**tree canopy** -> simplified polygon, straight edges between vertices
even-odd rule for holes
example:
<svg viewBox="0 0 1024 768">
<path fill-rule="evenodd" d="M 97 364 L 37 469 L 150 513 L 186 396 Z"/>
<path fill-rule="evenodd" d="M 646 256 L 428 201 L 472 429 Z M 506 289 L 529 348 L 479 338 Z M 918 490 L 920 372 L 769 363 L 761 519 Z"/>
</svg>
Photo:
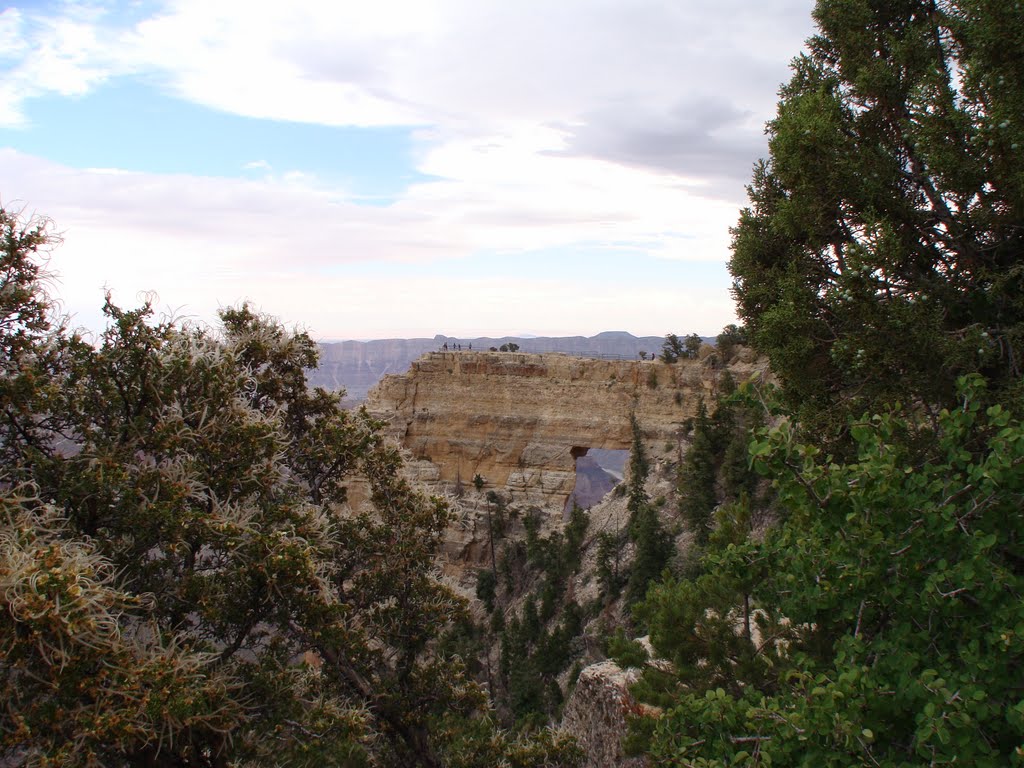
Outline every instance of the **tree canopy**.
<svg viewBox="0 0 1024 768">
<path fill-rule="evenodd" d="M 1022 375 L 1024 194 L 1024 14 L 1018 4 L 987 0 L 819 0 L 814 13 L 819 28 L 781 93 L 778 115 L 768 126 L 770 157 L 755 168 L 748 207 L 735 230 L 731 266 L 739 312 L 754 348 L 767 354 L 782 387 L 779 393 L 747 391 L 769 419 L 749 446 L 749 459 L 772 487 L 773 528 L 751 531 L 748 500 L 718 506 L 699 572 L 654 586 L 637 612 L 646 621 L 655 651 L 675 665 L 649 667 L 636 694 L 663 708 L 659 717 L 641 721 L 648 757 L 657 765 L 861 766 L 1020 765 L 1024 762 L 1024 701 L 1021 696 L 1024 626 L 1024 439 Z"/>
<path fill-rule="evenodd" d="M 317 361 L 313 340 L 245 307 L 223 310 L 219 330 L 155 318 L 149 305 L 127 311 L 106 300 L 107 330 L 92 344 L 55 321 L 33 253 L 47 241 L 46 230 L 0 211 L 2 229 L 0 431 L 0 606 L 7 618 L 0 623 L 0 761 L 7 765 L 129 766 L 136 765 L 213 766 L 248 764 L 433 766 L 490 764 L 555 765 L 573 761 L 572 753 L 543 734 L 521 742 L 494 728 L 483 690 L 467 676 L 461 659 L 440 649 L 437 641 L 466 606 L 436 575 L 434 557 L 450 513 L 442 501 L 419 494 L 403 479 L 401 459 L 366 413 L 341 410 L 337 393 L 307 389 L 305 371 Z"/>
<path fill-rule="evenodd" d="M 694 333 L 690 334 L 682 339 L 674 333 L 667 334 L 663 343 L 661 353 L 657 356 L 663 362 L 671 364 L 683 359 L 693 359 L 697 357 L 702 341 L 700 336 Z"/>
<path fill-rule="evenodd" d="M 941 436 L 924 457 L 908 445 L 906 420 L 889 413 L 851 425 L 856 455 L 840 465 L 812 445 L 798 441 L 789 423 L 763 429 L 751 449 L 761 473 L 773 479 L 786 518 L 762 540 L 722 535 L 705 556 L 705 573 L 698 578 L 657 585 L 642 608 L 656 649 L 678 668 L 666 685 L 663 671 L 652 671 L 648 685 L 666 712 L 651 728 L 650 753 L 661 764 L 875 766 L 947 765 L 1004 766 L 1024 762 L 1024 705 L 1020 691 L 1024 646 L 1024 531 L 1019 510 L 1024 500 L 1024 424 L 1000 405 L 984 407 L 984 381 L 977 375 L 960 380 L 961 405 L 938 415 Z"/>
<path fill-rule="evenodd" d="M 769 356 L 773 371 L 782 378 L 788 403 L 802 415 L 840 429 L 846 418 L 894 401 L 923 408 L 953 402 L 957 376 L 979 370 L 992 382 L 993 391 L 1019 390 L 1024 352 L 1021 253 L 1024 235 L 1024 15 L 1017 5 L 999 0 L 820 0 L 813 14 L 820 30 L 793 64 L 794 76 L 782 89 L 777 117 L 768 125 L 769 158 L 757 166 L 749 189 L 750 203 L 735 230 L 731 266 L 739 312 L 755 346 Z"/>
</svg>

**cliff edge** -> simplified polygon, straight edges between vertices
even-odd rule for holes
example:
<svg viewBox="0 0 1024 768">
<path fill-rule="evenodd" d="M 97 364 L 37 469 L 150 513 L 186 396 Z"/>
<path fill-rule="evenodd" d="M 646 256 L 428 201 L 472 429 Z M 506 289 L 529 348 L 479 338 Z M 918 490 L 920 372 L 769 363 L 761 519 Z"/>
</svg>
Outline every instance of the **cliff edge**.
<svg viewBox="0 0 1024 768">
<path fill-rule="evenodd" d="M 385 376 L 367 396 L 366 408 L 386 423 L 389 434 L 412 454 L 419 478 L 457 494 L 479 474 L 486 487 L 508 491 L 517 502 L 535 504 L 553 512 L 561 512 L 575 485 L 575 462 L 592 448 L 629 449 L 632 438 L 630 416 L 634 413 L 644 439 L 657 453 L 682 451 L 686 445 L 685 422 L 696 413 L 701 398 L 711 399 L 726 368 L 737 382 L 766 375 L 766 363 L 743 350 L 725 367 L 711 347 L 704 347 L 700 358 L 669 364 L 658 361 L 592 359 L 565 355 L 468 351 L 428 352 L 415 361 L 405 374 Z"/>
</svg>

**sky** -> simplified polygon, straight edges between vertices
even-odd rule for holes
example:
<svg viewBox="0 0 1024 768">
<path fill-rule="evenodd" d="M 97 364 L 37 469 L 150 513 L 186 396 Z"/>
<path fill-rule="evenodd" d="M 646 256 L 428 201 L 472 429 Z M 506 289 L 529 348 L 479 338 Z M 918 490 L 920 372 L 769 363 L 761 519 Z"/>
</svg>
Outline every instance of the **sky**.
<svg viewBox="0 0 1024 768">
<path fill-rule="evenodd" d="M 77 326 L 99 331 L 105 291 L 123 308 L 151 300 L 160 314 L 214 324 L 218 308 L 245 302 L 323 340 L 435 336 L 588 335 L 615 329 L 640 335 L 715 334 L 736 319 L 728 271 L 730 228 L 737 220 L 754 163 L 767 154 L 764 126 L 774 115 L 779 87 L 812 31 L 812 0 L 294 0 L 282 3 L 205 0 L 44 1 L 8 4 L 0 14 L 0 206 L 52 221 L 51 291 Z"/>
</svg>

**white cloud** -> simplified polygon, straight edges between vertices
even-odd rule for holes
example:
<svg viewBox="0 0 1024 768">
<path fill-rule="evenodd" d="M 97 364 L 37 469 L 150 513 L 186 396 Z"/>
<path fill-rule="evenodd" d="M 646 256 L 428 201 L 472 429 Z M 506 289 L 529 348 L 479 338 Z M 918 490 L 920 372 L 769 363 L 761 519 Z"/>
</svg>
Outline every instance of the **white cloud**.
<svg viewBox="0 0 1024 768">
<path fill-rule="evenodd" d="M 689 0 L 497 0 L 481 4 L 478 0 L 389 0 L 325 3 L 315 0 L 254 4 L 237 0 L 172 0 L 136 23 L 125 23 L 122 13 L 69 3 L 63 15 L 54 17 L 12 9 L 0 14 L 0 42 L 10 41 L 6 54 L 17 62 L 0 84 L 0 122 L 18 125 L 24 99 L 47 92 L 76 96 L 117 75 L 135 74 L 163 84 L 183 98 L 223 111 L 252 117 L 340 126 L 419 126 L 428 152 L 443 142 L 522 134 L 522 129 L 556 128 L 564 133 L 564 152 L 709 180 L 705 193 L 741 201 L 743 180 L 764 147 L 762 126 L 774 109 L 776 86 L 787 76 L 786 65 L 810 31 L 811 0 L 773 0 L 755 4 L 742 0 L 725 0 L 712 4 Z"/>
<path fill-rule="evenodd" d="M 736 222 L 737 206 L 700 197 L 700 185 L 668 174 L 633 169 L 598 159 L 563 155 L 564 137 L 554 130 L 527 128 L 515 134 L 450 141 L 427 153 L 420 166 L 424 172 L 446 179 L 412 187 L 402 204 L 414 204 L 451 223 L 455 223 L 476 245 L 498 249 L 532 249 L 598 240 L 643 243 L 649 252 L 668 257 L 695 260 L 723 259 L 728 242 L 728 227 Z M 666 234 L 687 238 L 689 246 L 685 253 L 663 245 Z"/>
<path fill-rule="evenodd" d="M 476 0 L 389 0 L 325 3 L 315 0 L 255 4 L 233 0 L 175 0 L 132 27 L 120 26 L 117 14 L 48 18 L 8 12 L 0 25 L 0 40 L 22 31 L 32 43 L 14 76 L 22 97 L 46 91 L 80 93 L 111 75 L 138 73 L 159 79 L 185 98 L 221 110 L 254 117 L 337 125 L 423 125 L 447 135 L 492 135 L 520 123 L 580 128 L 589 139 L 577 149 L 601 157 L 607 142 L 622 144 L 600 124 L 623 127 L 642 119 L 650 136 L 670 136 L 679 126 L 678 104 L 694 110 L 724 109 L 751 119 L 734 123 L 734 132 L 750 152 L 761 146 L 761 126 L 774 107 L 776 86 L 786 75 L 786 64 L 809 32 L 811 0 L 777 0 L 755 4 L 742 0 L 713 3 L 673 0 L 509 0 L 481 3 Z M 678 171 L 679 148 L 668 147 L 667 170 Z M 609 158 L 621 161 L 621 145 L 607 149 Z M 646 161 L 656 164 L 658 151 L 651 150 Z M 19 97 L 7 96 L 8 112 Z"/>
<path fill-rule="evenodd" d="M 526 140 L 523 144 L 449 145 L 427 165 L 450 176 L 449 180 L 413 186 L 405 197 L 388 207 L 366 207 L 347 201 L 342 193 L 302 178 L 275 177 L 253 180 L 154 175 L 103 170 L 76 170 L 7 150 L 0 150 L 0 174 L 19 196 L 54 219 L 65 241 L 54 253 L 53 266 L 60 274 L 60 293 L 68 309 L 94 327 L 104 285 L 131 301 L 141 291 L 156 290 L 170 303 L 187 301 L 192 310 L 209 320 L 217 305 L 250 297 L 288 318 L 305 318 L 323 335 L 346 335 L 310 294 L 346 284 L 344 265 L 395 263 L 395 269 L 367 286 L 367 312 L 382 310 L 372 296 L 390 295 L 403 265 L 445 264 L 485 252 L 499 262 L 479 269 L 497 275 L 515 273 L 514 252 L 570 247 L 608 249 L 611 242 L 623 243 L 623 258 L 638 249 L 670 258 L 713 261 L 723 253 L 728 226 L 735 220 L 736 208 L 694 196 L 669 176 L 634 172 L 596 160 L 536 154 Z M 448 292 L 429 293 L 404 308 L 427 317 L 455 315 Z M 651 298 L 627 310 L 628 270 L 621 284 L 589 287 L 592 294 L 613 296 L 615 305 L 639 317 L 649 317 Z M 497 276 L 487 297 L 509 297 L 513 282 Z M 529 180 L 534 174 L 550 178 L 551 186 L 541 196 Z M 537 319 L 559 311 L 561 300 L 529 314 Z M 545 292 L 539 289 L 528 293 L 535 300 Z"/>
<path fill-rule="evenodd" d="M 25 100 L 43 94 L 54 93 L 64 96 L 81 96 L 112 76 L 131 71 L 130 65 L 121 57 L 116 32 L 97 23 L 104 15 L 87 5 L 67 4 L 64 15 L 54 17 L 12 9 L 0 13 L 0 45 L 4 45 L 6 54 L 0 60 L 0 65 L 4 65 L 3 85 L 0 89 L 0 125 L 11 127 L 25 127 L 25 120 L 22 107 Z M 12 46 L 5 45 L 10 40 L 16 41 Z"/>
<path fill-rule="evenodd" d="M 0 12 L 0 60 L 17 60 L 28 50 L 29 46 L 22 33 L 22 13 L 16 8 L 11 7 Z"/>
<path fill-rule="evenodd" d="M 69 307 L 86 315 L 105 283 L 127 296 L 155 287 L 171 303 L 183 297 L 205 318 L 221 303 L 247 295 L 286 317 L 304 318 L 324 335 L 345 336 L 349 315 L 379 311 L 381 290 L 402 296 L 400 308 L 439 318 L 454 332 L 467 329 L 466 293 L 507 297 L 550 333 L 564 311 L 565 287 L 496 277 L 480 285 L 463 284 L 459 302 L 452 302 L 440 284 L 428 288 L 396 275 L 388 285 L 338 279 L 337 263 L 424 263 L 517 251 L 625 245 L 673 261 L 724 262 L 747 172 L 764 148 L 762 126 L 774 110 L 777 86 L 810 29 L 811 0 L 721 0 L 715 4 L 688 0 L 399 0 L 263 3 L 234 0 L 172 0 L 139 20 L 67 3 L 60 18 L 11 9 L 0 14 L 0 126 L 24 123 L 23 101 L 44 93 L 80 95 L 113 77 L 135 75 L 214 109 L 253 117 L 330 125 L 415 127 L 417 170 L 433 179 L 412 185 L 388 207 L 359 206 L 346 191 L 252 161 L 247 180 L 82 171 L 0 149 L 4 189 L 52 216 L 67 235 L 55 257 Z M 634 289 L 628 284 L 589 287 L 564 331 L 618 327 L 647 332 L 617 316 L 659 317 L 657 327 L 714 331 L 732 318 L 724 270 L 718 284 Z M 498 328 L 500 301 L 472 306 L 476 317 Z M 668 322 L 688 312 L 701 312 L 708 322 Z M 518 321 L 504 331 L 530 330 Z"/>
</svg>

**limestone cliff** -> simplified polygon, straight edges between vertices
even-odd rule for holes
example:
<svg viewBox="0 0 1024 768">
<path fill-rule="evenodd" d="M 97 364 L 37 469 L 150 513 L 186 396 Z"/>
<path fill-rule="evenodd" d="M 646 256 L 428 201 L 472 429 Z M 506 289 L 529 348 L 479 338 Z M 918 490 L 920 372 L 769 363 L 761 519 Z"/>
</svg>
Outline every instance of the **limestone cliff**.
<svg viewBox="0 0 1024 768">
<path fill-rule="evenodd" d="M 633 441 L 631 414 L 635 415 L 650 464 L 644 488 L 681 554 L 687 551 L 693 536 L 675 515 L 678 465 L 690 442 L 686 422 L 696 414 L 702 396 L 711 407 L 727 369 L 736 383 L 766 376 L 766 364 L 743 349 L 725 366 L 712 347 L 703 347 L 699 358 L 669 365 L 658 361 L 594 359 L 555 354 L 454 351 L 426 353 L 403 374 L 386 376 L 367 397 L 366 408 L 387 424 L 386 430 L 413 456 L 407 468 L 433 492 L 450 493 L 454 520 L 445 537 L 440 569 L 447 582 L 467 596 L 479 631 L 479 657 L 499 713 L 510 725 L 527 693 L 532 696 L 527 713 L 555 718 L 555 701 L 567 696 L 561 727 L 585 748 L 588 768 L 642 766 L 644 761 L 623 755 L 622 740 L 628 715 L 640 708 L 627 689 L 637 671 L 623 670 L 603 658 L 606 633 L 626 624 L 624 597 L 600 578 L 603 547 L 613 541 L 615 574 L 626 574 L 637 549 L 626 533 L 630 516 L 627 494 L 610 493 L 583 517 L 585 526 L 569 548 L 571 529 L 562 526 L 564 503 L 574 490 L 577 460 L 593 449 L 629 449 Z M 505 669 L 527 670 L 537 680 L 543 664 L 561 663 L 561 673 L 548 670 L 539 694 Z M 545 640 L 569 625 L 575 616 L 574 640 L 561 651 Z M 524 633 L 530 616 L 537 629 L 533 636 Z M 490 575 L 491 597 L 479 590 Z M 486 482 L 480 490 L 473 487 L 476 474 Z M 559 563 L 572 563 L 564 569 L 552 565 L 552 551 Z M 557 588 L 547 589 L 549 577 L 560 579 Z"/>
<path fill-rule="evenodd" d="M 684 422 L 696 412 L 700 398 L 714 395 L 723 370 L 711 348 L 705 348 L 702 358 L 668 365 L 658 361 L 604 360 L 555 354 L 496 353 L 479 351 L 429 352 L 413 363 L 408 373 L 385 376 L 367 397 L 367 410 L 387 423 L 390 434 L 418 459 L 420 477 L 457 491 L 479 474 L 490 488 L 508 490 L 517 501 L 560 511 L 574 488 L 576 459 L 592 448 L 628 449 L 631 443 L 630 414 L 634 412 L 645 441 L 657 452 L 678 452 L 685 444 Z M 737 382 L 765 375 L 765 363 L 742 353 L 727 366 Z"/>
<path fill-rule="evenodd" d="M 368 391 L 384 374 L 405 372 L 414 360 L 429 351 L 457 348 L 483 350 L 498 348 L 509 342 L 515 343 L 523 352 L 538 353 L 559 352 L 601 358 L 636 359 L 641 351 L 652 354 L 661 348 L 663 341 L 660 337 L 637 337 L 625 332 L 604 332 L 592 337 L 542 337 L 460 338 L 438 335 L 433 338 L 389 339 L 366 341 L 322 342 L 320 346 L 320 359 L 317 368 L 308 373 L 310 384 L 330 389 L 346 389 L 346 402 L 359 403 L 364 400 Z"/>
</svg>

